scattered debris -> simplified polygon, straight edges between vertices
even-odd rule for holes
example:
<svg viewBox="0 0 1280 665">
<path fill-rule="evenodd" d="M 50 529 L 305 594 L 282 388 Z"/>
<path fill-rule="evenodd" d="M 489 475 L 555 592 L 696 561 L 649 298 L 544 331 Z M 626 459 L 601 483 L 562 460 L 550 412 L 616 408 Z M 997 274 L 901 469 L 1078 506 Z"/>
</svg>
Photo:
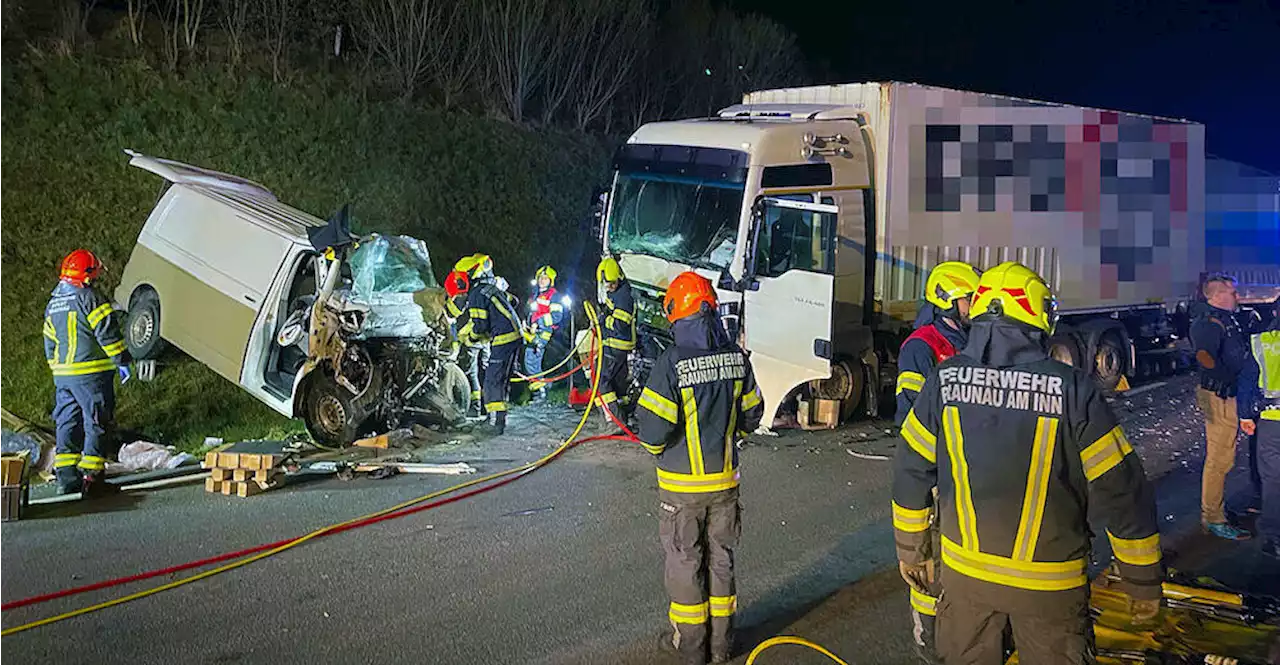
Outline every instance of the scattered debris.
<svg viewBox="0 0 1280 665">
<path fill-rule="evenodd" d="M 544 507 L 528 509 L 524 510 L 507 513 L 503 515 L 504 517 L 521 516 L 525 516 L 545 512 L 549 512 L 554 510 L 554 506 L 544 506 Z"/>
<path fill-rule="evenodd" d="M 860 459 L 883 461 L 888 461 L 892 459 L 890 456 L 878 454 L 864 453 L 859 452 L 852 449 L 845 449 L 850 455 Z"/>
<path fill-rule="evenodd" d="M 188 453 L 180 452 L 175 448 L 145 441 L 137 441 L 122 446 L 118 454 L 118 463 L 108 464 L 107 475 L 112 476 L 130 473 L 135 471 L 146 470 L 175 469 L 182 466 L 198 464 L 199 460 Z"/>
</svg>

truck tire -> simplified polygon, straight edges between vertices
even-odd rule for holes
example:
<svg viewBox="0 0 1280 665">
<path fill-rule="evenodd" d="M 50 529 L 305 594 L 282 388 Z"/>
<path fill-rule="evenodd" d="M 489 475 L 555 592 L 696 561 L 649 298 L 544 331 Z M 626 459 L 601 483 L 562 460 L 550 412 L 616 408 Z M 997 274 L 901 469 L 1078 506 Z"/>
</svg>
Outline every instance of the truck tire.
<svg viewBox="0 0 1280 665">
<path fill-rule="evenodd" d="M 1053 335 L 1049 342 L 1049 353 L 1051 357 L 1063 363 L 1073 367 L 1081 368 L 1083 354 L 1078 340 L 1074 334 L 1067 332 Z"/>
<path fill-rule="evenodd" d="M 1123 376 L 1127 373 L 1129 356 L 1123 338 L 1117 330 L 1107 330 L 1098 337 L 1095 348 L 1093 374 L 1099 385 L 1105 391 L 1110 392 L 1115 390 Z"/>
<path fill-rule="evenodd" d="M 130 355 L 137 360 L 157 359 L 165 349 L 165 343 L 160 334 L 160 302 L 156 293 L 148 289 L 139 291 L 132 297 L 127 314 L 123 333 Z"/>
<path fill-rule="evenodd" d="M 317 443 L 328 446 L 346 446 L 357 440 L 359 427 L 363 420 L 354 396 L 346 389 L 336 383 L 332 378 L 317 371 L 315 375 L 309 378 L 302 396 L 303 404 L 300 412 L 309 433 Z"/>
</svg>

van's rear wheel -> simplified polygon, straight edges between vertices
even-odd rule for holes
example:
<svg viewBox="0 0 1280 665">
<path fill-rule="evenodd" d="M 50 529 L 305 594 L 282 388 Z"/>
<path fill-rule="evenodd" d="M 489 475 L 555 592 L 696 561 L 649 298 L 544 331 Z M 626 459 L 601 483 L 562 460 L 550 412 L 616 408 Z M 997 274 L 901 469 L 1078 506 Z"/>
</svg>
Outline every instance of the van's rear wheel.
<svg viewBox="0 0 1280 665">
<path fill-rule="evenodd" d="M 124 332 L 125 341 L 132 357 L 138 360 L 155 359 L 164 351 L 165 344 L 160 335 L 160 303 L 158 297 L 153 291 L 143 290 L 134 295 L 128 309 Z"/>
<path fill-rule="evenodd" d="M 316 442 L 328 446 L 347 446 L 358 438 L 358 429 L 362 420 L 352 394 L 326 376 L 316 376 L 309 384 L 303 395 L 302 417 L 309 433 Z"/>
</svg>

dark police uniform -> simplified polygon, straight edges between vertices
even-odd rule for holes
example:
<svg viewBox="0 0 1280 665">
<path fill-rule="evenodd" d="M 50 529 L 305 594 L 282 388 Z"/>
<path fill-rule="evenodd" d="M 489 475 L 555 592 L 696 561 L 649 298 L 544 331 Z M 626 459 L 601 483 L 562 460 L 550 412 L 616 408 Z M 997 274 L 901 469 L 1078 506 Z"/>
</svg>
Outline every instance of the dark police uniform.
<svg viewBox="0 0 1280 665">
<path fill-rule="evenodd" d="M 1206 311 L 1193 322 L 1190 332 L 1199 371 L 1199 386 L 1197 390 L 1197 404 L 1204 415 L 1207 441 L 1206 455 L 1202 477 L 1202 524 L 1221 524 L 1226 522 L 1224 497 L 1226 476 L 1235 463 L 1238 426 L 1236 400 L 1238 380 L 1251 355 L 1248 340 L 1232 312 L 1209 306 Z"/>
</svg>

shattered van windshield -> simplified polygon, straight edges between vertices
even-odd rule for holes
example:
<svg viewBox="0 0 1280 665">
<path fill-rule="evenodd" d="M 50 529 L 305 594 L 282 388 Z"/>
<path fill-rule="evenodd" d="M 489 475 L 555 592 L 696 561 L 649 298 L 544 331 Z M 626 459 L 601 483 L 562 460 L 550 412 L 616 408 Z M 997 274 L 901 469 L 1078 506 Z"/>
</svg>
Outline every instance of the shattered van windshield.
<svg viewBox="0 0 1280 665">
<path fill-rule="evenodd" d="M 376 234 L 361 242 L 358 248 L 349 259 L 353 277 L 352 290 L 356 296 L 380 293 L 414 293 L 430 287 L 439 287 L 431 270 L 429 254 L 426 244 L 421 240 L 407 236 L 387 236 Z"/>
<path fill-rule="evenodd" d="M 733 258 L 744 191 L 742 184 L 655 174 L 619 174 L 609 224 L 609 248 L 614 251 L 640 253 L 703 268 L 719 269 L 728 267 Z"/>
</svg>

